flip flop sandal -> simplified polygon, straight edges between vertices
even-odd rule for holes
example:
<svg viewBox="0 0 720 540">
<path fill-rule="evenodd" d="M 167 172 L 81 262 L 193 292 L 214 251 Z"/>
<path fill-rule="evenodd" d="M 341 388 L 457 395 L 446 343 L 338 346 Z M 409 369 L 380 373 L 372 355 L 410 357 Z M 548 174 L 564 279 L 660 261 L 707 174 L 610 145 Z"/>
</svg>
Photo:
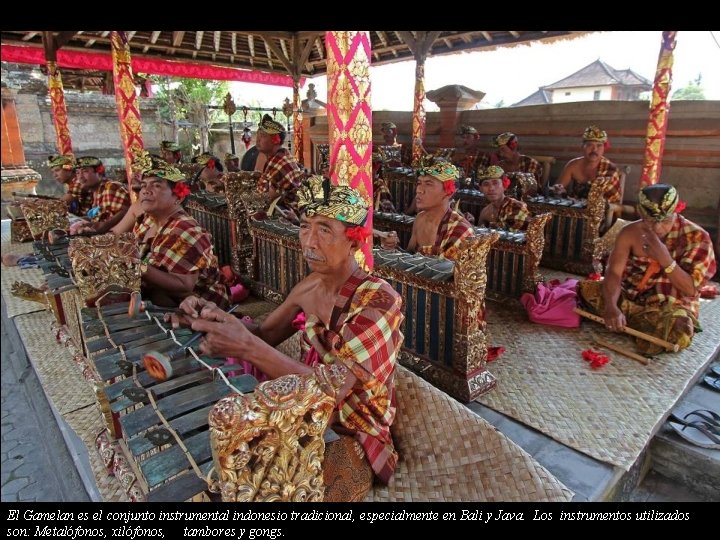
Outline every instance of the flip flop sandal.
<svg viewBox="0 0 720 540">
<path fill-rule="evenodd" d="M 712 389 L 716 391 L 720 392 L 720 376 L 716 376 L 706 375 L 703 380 L 705 383 L 707 385 Z"/>
<path fill-rule="evenodd" d="M 699 447 L 710 449 L 720 450 L 720 437 L 712 433 L 704 422 L 695 422 L 681 423 L 670 421 L 669 424 L 674 431 L 681 437 L 692 444 Z"/>
<path fill-rule="evenodd" d="M 716 365 L 712 367 L 711 368 L 711 372 L 717 376 L 720 377 L 720 365 Z"/>
<path fill-rule="evenodd" d="M 704 410 L 702 409 L 689 412 L 681 417 L 681 413 L 674 411 L 670 414 L 668 420 L 685 424 L 689 422 L 698 421 L 704 422 L 712 426 L 713 431 L 720 429 L 720 415 L 710 410 Z M 692 416 L 696 416 L 701 420 L 690 418 L 688 418 Z"/>
<path fill-rule="evenodd" d="M 697 413 L 688 413 L 683 419 L 673 413 L 668 419 L 668 421 L 673 422 L 687 426 L 693 426 L 696 424 L 700 424 L 712 434 L 715 435 L 720 436 L 720 424 L 715 423 L 710 416 L 705 415 L 701 413 L 696 415 L 704 419 L 700 420 L 694 419 L 688 419 L 688 417 Z"/>
<path fill-rule="evenodd" d="M 705 422 L 715 427 L 720 429 L 720 415 L 710 410 L 695 410 L 685 415 L 685 419 L 692 415 L 696 416 L 700 418 Z"/>
</svg>

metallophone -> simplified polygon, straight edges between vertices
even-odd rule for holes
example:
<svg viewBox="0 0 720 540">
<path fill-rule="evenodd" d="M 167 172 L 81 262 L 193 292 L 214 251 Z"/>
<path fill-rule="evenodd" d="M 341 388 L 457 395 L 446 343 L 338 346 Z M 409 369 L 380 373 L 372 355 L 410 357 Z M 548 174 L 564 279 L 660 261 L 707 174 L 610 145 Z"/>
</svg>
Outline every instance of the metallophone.
<svg viewBox="0 0 720 540">
<path fill-rule="evenodd" d="M 603 184 L 599 182 L 592 184 L 587 201 L 583 199 L 554 198 L 541 196 L 527 198 L 528 209 L 534 214 L 549 212 L 552 216 L 548 225 L 545 229 L 545 241 L 542 262 L 543 266 L 585 275 L 593 271 L 593 253 L 595 240 L 600 237 L 600 226 L 604 222 L 607 206 L 603 194 Z"/>
<path fill-rule="evenodd" d="M 527 232 L 516 232 L 475 226 L 476 235 L 498 234 L 498 240 L 493 244 L 487 257 L 487 280 L 486 297 L 504 299 L 509 297 L 518 298 L 525 292 L 534 292 L 537 283 L 543 279 L 539 271 L 539 265 L 545 239 L 543 230 L 551 216 L 547 214 L 531 217 Z M 408 245 L 415 217 L 402 214 L 375 212 L 373 217 L 375 228 L 381 231 L 397 230 L 401 245 Z"/>
<path fill-rule="evenodd" d="M 218 400 L 235 392 L 242 394 L 254 391 L 257 380 L 249 375 L 234 375 L 239 366 L 225 365 L 225 360 L 200 356 L 189 346 L 187 355 L 172 361 L 172 377 L 160 383 L 143 368 L 143 357 L 151 351 L 168 352 L 186 344 L 193 332 L 189 329 L 172 330 L 152 305 L 136 318 L 128 317 L 129 302 L 81 309 L 87 353 L 104 386 L 96 391 L 111 434 L 118 439 L 124 455 L 130 462 L 137 488 L 133 497 L 150 501 L 179 501 L 208 496 L 205 477 L 213 466 L 208 420 L 208 414 Z M 109 451 L 110 441 L 97 441 L 102 451 Z"/>
<path fill-rule="evenodd" d="M 405 305 L 405 319 L 403 330 L 405 341 L 400 359 L 402 363 L 457 399 L 469 401 L 494 387 L 495 379 L 485 368 L 487 353 L 487 339 L 484 312 L 487 274 L 484 270 L 490 248 L 500 235 L 494 231 L 466 242 L 462 249 L 457 263 L 441 259 L 375 249 L 375 274 L 387 280 L 403 297 Z M 307 275 L 308 269 L 301 251 L 297 231 L 284 220 L 268 220 L 251 223 L 251 232 L 254 238 L 256 267 L 253 275 L 262 296 L 276 303 L 282 302 L 294 285 Z"/>
</svg>

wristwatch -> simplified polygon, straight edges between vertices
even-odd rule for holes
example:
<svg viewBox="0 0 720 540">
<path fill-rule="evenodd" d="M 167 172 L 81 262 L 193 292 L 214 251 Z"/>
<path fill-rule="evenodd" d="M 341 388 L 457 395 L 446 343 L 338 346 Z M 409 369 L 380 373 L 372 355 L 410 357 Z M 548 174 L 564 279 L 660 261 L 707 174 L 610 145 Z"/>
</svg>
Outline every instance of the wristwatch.
<svg viewBox="0 0 720 540">
<path fill-rule="evenodd" d="M 671 274 L 675 269 L 677 267 L 677 263 L 674 259 L 673 262 L 671 264 L 664 268 L 664 272 L 667 274 Z"/>
</svg>

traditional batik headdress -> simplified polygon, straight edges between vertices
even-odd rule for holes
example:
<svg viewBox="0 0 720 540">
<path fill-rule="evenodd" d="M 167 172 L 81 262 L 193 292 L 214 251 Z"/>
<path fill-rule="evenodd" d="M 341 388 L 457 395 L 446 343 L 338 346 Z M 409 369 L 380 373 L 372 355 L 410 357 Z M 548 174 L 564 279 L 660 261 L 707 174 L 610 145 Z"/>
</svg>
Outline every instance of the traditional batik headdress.
<svg viewBox="0 0 720 540">
<path fill-rule="evenodd" d="M 307 217 L 319 215 L 335 219 L 349 226 L 364 226 L 368 213 L 368 204 L 357 190 L 345 185 L 331 185 L 329 179 L 315 174 L 302 183 L 297 193 L 299 211 L 304 212 Z"/>
<path fill-rule="evenodd" d="M 102 162 L 99 158 L 92 156 L 86 156 L 77 158 L 75 168 L 93 167 L 96 173 L 101 174 L 105 174 L 105 168 Z"/>
<path fill-rule="evenodd" d="M 381 123 L 381 131 L 392 130 L 397 130 L 397 126 L 394 123 L 390 122 L 385 122 Z"/>
<path fill-rule="evenodd" d="M 472 126 L 468 125 L 460 125 L 459 128 L 459 132 L 460 136 L 470 134 L 476 135 L 478 133 L 477 129 Z"/>
<path fill-rule="evenodd" d="M 491 143 L 493 147 L 498 148 L 502 146 L 507 146 L 512 150 L 516 150 L 518 145 L 518 141 L 517 137 L 514 133 L 510 132 L 505 132 L 500 134 L 493 138 Z"/>
<path fill-rule="evenodd" d="M 585 129 L 583 136 L 583 142 L 593 141 L 594 142 L 601 142 L 606 143 L 608 139 L 607 133 L 596 126 L 592 125 Z"/>
<path fill-rule="evenodd" d="M 224 161 L 228 161 L 239 160 L 239 157 L 231 153 L 226 153 L 224 157 Z"/>
<path fill-rule="evenodd" d="M 272 118 L 269 114 L 265 114 L 262 119 L 258 127 L 258 130 L 271 135 L 285 133 L 286 129 L 281 123 L 274 120 Z"/>
<path fill-rule="evenodd" d="M 656 184 L 644 187 L 639 193 L 638 206 L 639 212 L 642 217 L 651 219 L 655 221 L 660 222 L 664 220 L 677 211 L 681 211 L 685 206 L 683 202 L 679 200 L 679 196 L 675 187 L 665 184 Z M 648 194 L 661 189 L 668 189 L 659 203 L 655 202 L 648 197 Z"/>
<path fill-rule="evenodd" d="M 70 155 L 52 155 L 48 157 L 47 165 L 51 168 L 60 167 L 65 170 L 72 170 L 76 168 L 76 162 L 74 156 Z"/>
<path fill-rule="evenodd" d="M 510 180 L 503 169 L 496 165 L 492 165 L 483 170 L 478 170 L 476 179 L 481 184 L 484 180 L 495 179 L 502 179 L 503 189 L 507 189 L 510 185 Z"/>
<path fill-rule="evenodd" d="M 190 193 L 190 189 L 185 182 L 186 180 L 185 176 L 179 169 L 162 159 L 152 155 L 144 149 L 134 153 L 132 165 L 133 171 L 141 173 L 143 178 L 148 177 L 154 177 L 161 178 L 174 184 L 172 192 L 182 200 Z"/>
<path fill-rule="evenodd" d="M 160 149 L 172 152 L 177 152 L 181 151 L 181 149 L 180 145 L 172 141 L 169 141 L 165 140 L 160 142 Z"/>
<path fill-rule="evenodd" d="M 201 154 L 192 158 L 191 162 L 193 163 L 202 165 L 211 169 L 215 169 L 219 162 L 218 158 L 209 153 L 205 152 Z"/>
<path fill-rule="evenodd" d="M 416 174 L 418 177 L 423 176 L 430 176 L 442 183 L 446 194 L 450 196 L 455 192 L 456 186 L 456 182 L 459 177 L 459 170 L 452 163 L 445 161 L 435 161 L 434 163 L 425 165 L 421 163 L 422 166 L 416 170 Z"/>
</svg>

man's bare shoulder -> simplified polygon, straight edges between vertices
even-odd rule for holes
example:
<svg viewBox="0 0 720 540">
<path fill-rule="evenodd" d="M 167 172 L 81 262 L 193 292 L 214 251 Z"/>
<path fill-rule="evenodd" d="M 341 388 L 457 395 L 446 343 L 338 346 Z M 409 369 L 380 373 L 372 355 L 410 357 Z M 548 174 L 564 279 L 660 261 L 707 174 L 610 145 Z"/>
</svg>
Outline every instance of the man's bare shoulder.
<svg viewBox="0 0 720 540">
<path fill-rule="evenodd" d="M 581 167 L 582 164 L 585 157 L 582 156 L 571 159 L 566 163 L 565 168 L 570 169 L 575 169 Z"/>
</svg>

